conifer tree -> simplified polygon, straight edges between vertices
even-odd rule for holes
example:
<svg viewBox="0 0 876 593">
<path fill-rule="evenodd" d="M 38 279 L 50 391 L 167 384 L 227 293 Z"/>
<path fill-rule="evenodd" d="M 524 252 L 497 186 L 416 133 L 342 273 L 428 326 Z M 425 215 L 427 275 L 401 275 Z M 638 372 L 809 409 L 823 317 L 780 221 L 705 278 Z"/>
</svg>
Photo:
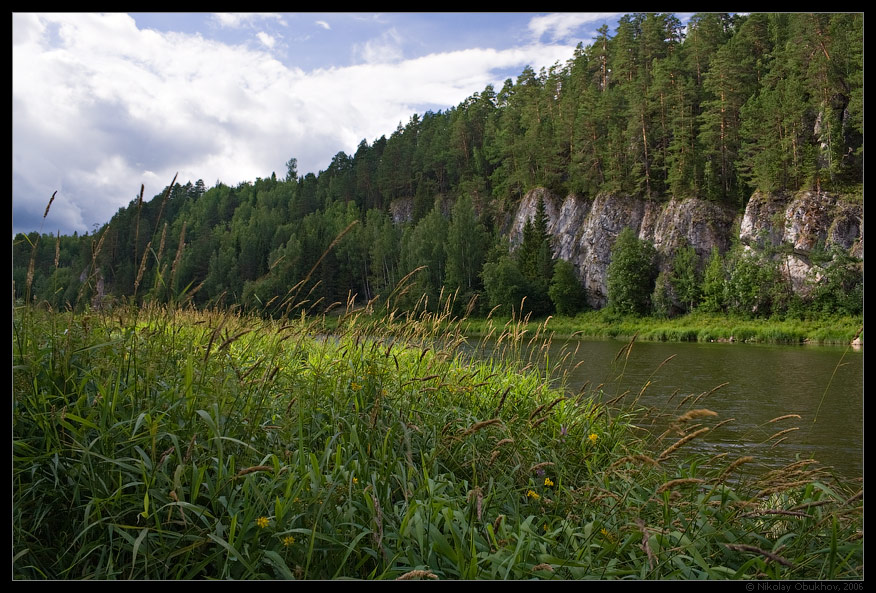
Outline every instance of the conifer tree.
<svg viewBox="0 0 876 593">
<path fill-rule="evenodd" d="M 649 309 L 655 276 L 655 259 L 656 251 L 650 242 L 638 239 L 631 227 L 625 227 L 618 236 L 612 250 L 611 260 L 607 273 L 608 305 L 618 313 L 644 315 Z"/>
</svg>

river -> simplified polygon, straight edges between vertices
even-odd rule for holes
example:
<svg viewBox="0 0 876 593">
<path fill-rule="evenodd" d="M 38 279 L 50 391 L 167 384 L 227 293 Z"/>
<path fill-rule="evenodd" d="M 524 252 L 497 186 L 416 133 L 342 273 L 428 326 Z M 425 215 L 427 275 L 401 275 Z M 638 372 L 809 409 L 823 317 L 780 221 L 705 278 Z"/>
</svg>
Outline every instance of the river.
<svg viewBox="0 0 876 593">
<path fill-rule="evenodd" d="M 631 403 L 641 393 L 636 404 L 655 410 L 651 417 L 662 414 L 662 418 L 647 427 L 657 434 L 666 430 L 672 420 L 691 408 L 707 408 L 719 415 L 702 423 L 711 427 L 724 420 L 733 419 L 686 446 L 703 451 L 729 453 L 732 458 L 750 454 L 756 459 L 749 469 L 756 471 L 774 468 L 801 459 L 813 458 L 838 476 L 848 479 L 863 477 L 864 400 L 863 393 L 863 349 L 821 346 L 784 346 L 755 344 L 634 342 L 628 356 L 617 356 L 627 343 L 616 340 L 552 340 L 548 353 L 550 365 L 566 376 L 566 389 L 575 394 L 587 383 L 590 388 L 601 385 L 605 402 L 630 391 L 618 403 Z M 487 342 L 479 352 L 488 356 L 494 347 Z"/>
</svg>

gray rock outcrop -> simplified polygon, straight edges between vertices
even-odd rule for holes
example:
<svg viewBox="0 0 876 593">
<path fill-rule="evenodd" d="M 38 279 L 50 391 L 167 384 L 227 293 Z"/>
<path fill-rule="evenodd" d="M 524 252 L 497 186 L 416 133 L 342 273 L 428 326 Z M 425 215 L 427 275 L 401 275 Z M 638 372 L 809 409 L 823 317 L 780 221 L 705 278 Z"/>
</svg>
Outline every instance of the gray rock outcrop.
<svg viewBox="0 0 876 593">
<path fill-rule="evenodd" d="M 703 267 L 713 247 L 725 254 L 735 238 L 752 251 L 773 258 L 783 258 L 782 268 L 789 277 L 795 291 L 805 291 L 813 277 L 813 269 L 809 256 L 813 250 L 834 245 L 846 250 L 854 257 L 863 258 L 863 207 L 832 195 L 803 191 L 793 196 L 757 193 L 752 196 L 743 215 L 726 206 L 698 199 L 672 200 L 662 203 L 623 196 L 601 194 L 591 199 L 572 194 L 561 198 L 542 188 L 536 188 L 525 195 L 511 221 L 508 235 L 513 249 L 521 242 L 524 224 L 535 215 L 539 200 L 543 200 L 548 221 L 548 231 L 554 239 L 554 255 L 572 263 L 587 292 L 589 305 L 598 309 L 607 303 L 607 272 L 611 257 L 611 250 L 618 235 L 626 227 L 632 227 L 639 237 L 649 241 L 657 248 L 660 269 L 668 271 L 675 250 L 684 245 L 693 246 Z"/>
</svg>

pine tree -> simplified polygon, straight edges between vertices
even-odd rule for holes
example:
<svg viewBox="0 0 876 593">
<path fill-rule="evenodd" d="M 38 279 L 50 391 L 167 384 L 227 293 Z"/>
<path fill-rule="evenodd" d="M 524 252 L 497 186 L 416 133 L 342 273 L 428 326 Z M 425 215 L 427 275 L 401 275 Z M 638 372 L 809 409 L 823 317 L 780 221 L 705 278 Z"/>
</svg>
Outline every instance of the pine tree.
<svg viewBox="0 0 876 593">
<path fill-rule="evenodd" d="M 517 251 L 517 259 L 521 272 L 526 279 L 530 287 L 530 305 L 533 311 L 537 314 L 547 313 L 552 309 L 548 291 L 553 275 L 554 260 L 551 242 L 551 236 L 548 232 L 548 220 L 543 199 L 539 199 L 534 217 L 527 221 L 523 230 L 523 239 Z"/>
</svg>

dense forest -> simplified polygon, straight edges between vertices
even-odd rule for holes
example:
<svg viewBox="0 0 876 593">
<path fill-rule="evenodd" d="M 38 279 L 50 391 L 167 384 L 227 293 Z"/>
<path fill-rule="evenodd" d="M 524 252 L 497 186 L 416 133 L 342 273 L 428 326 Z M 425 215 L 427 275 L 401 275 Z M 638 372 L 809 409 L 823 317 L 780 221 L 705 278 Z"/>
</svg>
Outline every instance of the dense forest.
<svg viewBox="0 0 876 593">
<path fill-rule="evenodd" d="M 189 302 L 198 307 L 234 305 L 272 315 L 292 313 L 295 306 L 324 308 L 355 295 L 359 304 L 374 299 L 405 309 L 420 304 L 431 308 L 452 293 L 461 309 L 476 295 L 479 313 L 525 300 L 528 312 L 573 314 L 585 305 L 573 267 L 554 258 L 543 210 L 526 226 L 521 244 L 511 252 L 507 236 L 508 218 L 527 191 L 540 186 L 558 195 L 623 194 L 656 201 L 694 197 L 743 209 L 752 192 L 828 191 L 861 200 L 863 181 L 863 14 L 696 14 L 684 28 L 673 14 L 645 13 L 624 16 L 613 33 L 603 26 L 592 46 L 579 45 L 568 61 L 537 72 L 528 67 L 498 90 L 490 85 L 450 110 L 415 114 L 387 137 L 361 142 L 353 155 L 338 152 L 324 172 L 299 174 L 294 156 L 283 172 L 236 185 L 174 182 L 151 200 L 138 196 L 91 236 L 18 235 L 13 242 L 14 298 L 44 301 L 56 309 L 125 301 Z M 673 275 L 656 277 L 645 246 L 632 237 L 620 237 L 608 305 L 640 314 L 703 309 L 763 314 L 796 312 L 861 313 L 862 267 L 827 253 L 823 284 L 802 303 L 763 294 L 761 306 L 732 296 L 761 283 L 772 271 L 750 265 L 736 252 L 719 253 L 697 266 L 690 253 L 680 249 Z"/>
</svg>

